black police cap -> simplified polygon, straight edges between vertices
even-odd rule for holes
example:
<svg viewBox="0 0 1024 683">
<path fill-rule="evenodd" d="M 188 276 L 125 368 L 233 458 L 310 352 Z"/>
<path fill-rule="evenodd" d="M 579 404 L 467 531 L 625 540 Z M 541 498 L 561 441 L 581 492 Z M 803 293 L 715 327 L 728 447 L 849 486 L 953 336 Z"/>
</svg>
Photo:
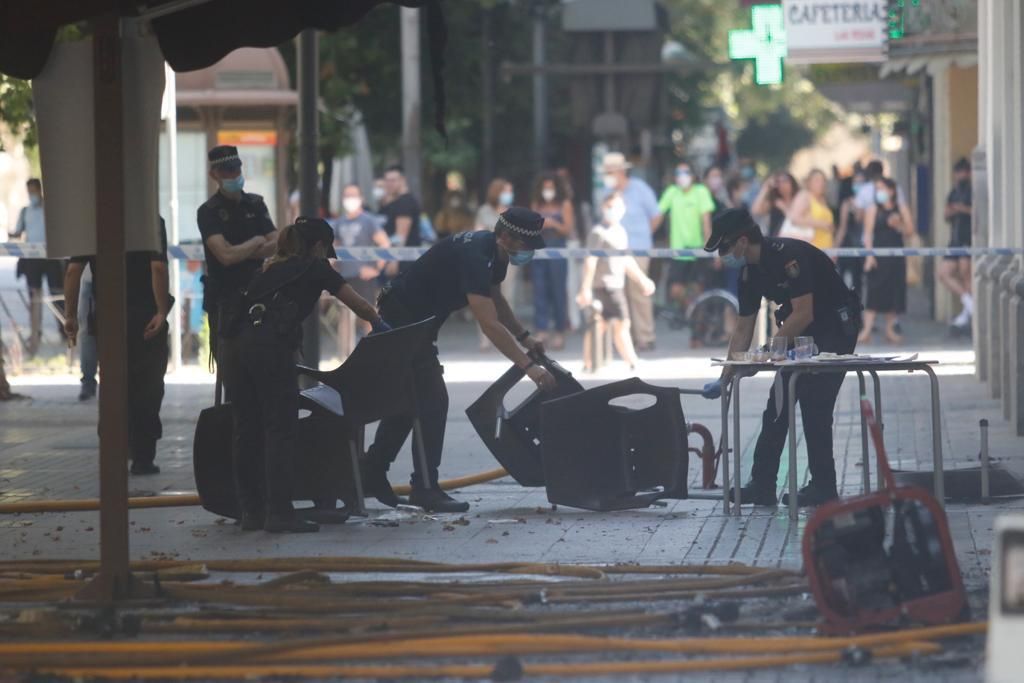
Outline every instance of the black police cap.
<svg viewBox="0 0 1024 683">
<path fill-rule="evenodd" d="M 208 160 L 210 168 L 223 168 L 227 170 L 232 170 L 240 168 L 242 164 L 237 147 L 230 145 L 220 145 L 211 149 L 208 153 Z"/>
<path fill-rule="evenodd" d="M 743 208 L 731 208 L 723 211 L 714 217 L 712 224 L 712 233 L 704 247 L 705 251 L 716 252 L 724 241 L 747 232 L 751 229 L 760 229 L 747 209 Z"/>
<path fill-rule="evenodd" d="M 323 219 L 318 217 L 309 217 L 301 216 L 296 219 L 295 227 L 308 245 L 313 246 L 320 243 L 329 249 L 333 250 L 334 238 L 334 232 L 330 225 Z"/>
<path fill-rule="evenodd" d="M 544 249 L 545 245 L 542 235 L 544 220 L 543 216 L 531 210 L 520 207 L 511 207 L 500 215 L 498 219 L 498 225 L 509 231 L 512 236 L 522 241 L 530 249 Z"/>
</svg>

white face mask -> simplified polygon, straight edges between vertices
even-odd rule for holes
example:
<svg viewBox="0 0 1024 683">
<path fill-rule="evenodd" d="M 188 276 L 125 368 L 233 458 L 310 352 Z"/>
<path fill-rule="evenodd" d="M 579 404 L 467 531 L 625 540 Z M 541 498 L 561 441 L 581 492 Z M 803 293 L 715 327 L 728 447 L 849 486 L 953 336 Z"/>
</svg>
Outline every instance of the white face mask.
<svg viewBox="0 0 1024 683">
<path fill-rule="evenodd" d="M 362 208 L 363 204 L 362 199 L 357 197 L 345 197 L 343 200 L 343 207 L 347 213 L 352 214 L 359 212 Z"/>
<path fill-rule="evenodd" d="M 681 188 L 685 189 L 689 188 L 692 184 L 693 180 L 692 174 L 686 172 L 681 173 L 677 173 L 675 177 L 677 185 Z"/>
<path fill-rule="evenodd" d="M 618 180 L 616 176 L 612 174 L 608 174 L 603 176 L 603 184 L 606 189 L 610 190 L 616 188 L 618 185 Z"/>
<path fill-rule="evenodd" d="M 551 202 L 555 200 L 556 196 L 556 190 L 549 188 L 544 188 L 541 193 L 543 199 L 547 202 Z"/>
<path fill-rule="evenodd" d="M 373 189 L 373 195 L 374 199 L 379 200 L 383 199 L 386 193 L 384 187 L 375 186 Z"/>
</svg>

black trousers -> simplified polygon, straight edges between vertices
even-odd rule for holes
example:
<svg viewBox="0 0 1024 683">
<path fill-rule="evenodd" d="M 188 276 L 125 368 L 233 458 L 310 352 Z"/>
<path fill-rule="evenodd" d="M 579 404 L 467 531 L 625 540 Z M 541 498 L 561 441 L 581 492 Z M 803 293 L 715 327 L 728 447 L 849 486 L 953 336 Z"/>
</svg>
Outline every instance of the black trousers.
<svg viewBox="0 0 1024 683">
<path fill-rule="evenodd" d="M 812 482 L 817 486 L 835 488 L 836 482 L 832 433 L 835 404 L 845 375 L 832 373 L 802 375 L 798 380 L 796 387 L 796 400 L 800 407 Z M 773 386 L 762 418 L 762 428 L 755 447 L 751 479 L 757 485 L 772 489 L 776 488 L 781 455 L 787 441 L 789 421 L 788 410 L 788 387 L 790 373 L 782 372 L 783 404 L 778 412 Z M 833 338 L 814 338 L 820 351 L 845 354 L 852 353 L 856 345 L 856 336 L 838 336 Z"/>
<path fill-rule="evenodd" d="M 127 389 L 130 456 L 136 465 L 152 464 L 155 458 L 157 441 L 162 437 L 162 426 L 160 412 L 165 392 L 165 375 L 167 370 L 169 349 L 168 338 L 168 327 L 166 323 L 156 336 L 149 340 L 143 339 L 143 332 L 150 319 L 146 315 L 134 316 L 129 312 L 128 325 L 127 362 L 128 368 Z"/>
<path fill-rule="evenodd" d="M 234 437 L 233 460 L 236 485 L 243 512 L 258 515 L 266 512 L 285 515 L 292 513 L 293 448 L 298 424 L 298 381 L 293 348 L 278 339 L 275 332 L 254 330 L 250 327 L 231 345 L 237 349 L 237 357 L 231 365 L 232 374 L 229 379 L 233 388 Z"/>
<path fill-rule="evenodd" d="M 414 470 L 410 482 L 413 488 L 435 488 L 438 482 L 438 472 L 442 456 L 449 403 L 449 397 L 443 377 L 443 368 L 437 356 L 436 331 L 434 343 L 421 350 L 415 360 L 416 401 L 422 430 L 425 453 L 421 454 L 414 440 L 413 457 Z M 386 470 L 390 468 L 413 428 L 413 416 L 394 416 L 382 420 L 378 427 L 373 445 L 367 451 L 368 465 Z M 418 316 L 405 309 L 392 292 L 383 296 L 380 302 L 380 316 L 392 326 L 400 326 L 418 322 L 425 316 Z M 421 463 L 425 459 L 428 471 L 423 473 Z"/>
</svg>

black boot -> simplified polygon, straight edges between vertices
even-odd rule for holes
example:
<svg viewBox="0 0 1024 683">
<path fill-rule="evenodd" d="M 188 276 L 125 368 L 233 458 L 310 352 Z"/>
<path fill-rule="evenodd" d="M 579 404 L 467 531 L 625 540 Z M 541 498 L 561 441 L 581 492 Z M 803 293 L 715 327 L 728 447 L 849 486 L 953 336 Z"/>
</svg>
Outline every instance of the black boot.
<svg viewBox="0 0 1024 683">
<path fill-rule="evenodd" d="M 835 484 L 825 485 L 817 484 L 813 481 L 798 491 L 797 498 L 797 507 L 815 507 L 839 498 Z M 789 505 L 789 493 L 783 494 L 783 505 Z"/>
<path fill-rule="evenodd" d="M 133 461 L 129 471 L 133 475 L 154 475 L 160 473 L 160 468 L 151 462 L 141 462 Z"/>
<path fill-rule="evenodd" d="M 777 506 L 778 502 L 777 496 L 774 487 L 761 484 L 752 481 L 741 488 L 740 493 L 741 505 L 752 504 L 758 506 Z M 729 497 L 730 501 L 735 502 L 734 490 L 730 489 Z"/>
<path fill-rule="evenodd" d="M 399 497 L 393 490 L 387 477 L 387 471 L 371 461 L 365 465 L 362 473 L 363 483 L 363 491 L 365 496 L 375 498 L 383 504 L 394 508 L 401 504 L 408 504 L 407 500 Z"/>
<path fill-rule="evenodd" d="M 156 453 L 156 447 L 157 441 L 154 439 L 138 439 L 132 442 L 132 464 L 130 470 L 131 474 L 136 475 L 151 475 L 160 473 L 160 468 L 154 464 Z"/>
<path fill-rule="evenodd" d="M 429 489 L 413 489 L 409 500 L 411 504 L 420 507 L 429 512 L 459 513 L 468 511 L 470 507 L 468 503 L 458 501 L 452 498 L 439 488 L 431 488 Z"/>
</svg>

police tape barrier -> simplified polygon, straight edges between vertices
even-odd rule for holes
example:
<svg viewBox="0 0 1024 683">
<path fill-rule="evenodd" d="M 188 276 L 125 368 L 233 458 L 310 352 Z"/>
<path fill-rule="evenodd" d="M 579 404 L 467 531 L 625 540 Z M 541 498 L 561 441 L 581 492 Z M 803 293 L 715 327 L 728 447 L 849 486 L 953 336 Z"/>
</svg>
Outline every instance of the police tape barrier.
<svg viewBox="0 0 1024 683">
<path fill-rule="evenodd" d="M 824 250 L 832 256 L 860 258 L 871 256 L 882 257 L 905 256 L 938 257 L 975 257 L 984 255 L 1011 256 L 1024 254 L 1024 248 L 998 247 L 907 247 L 903 248 L 841 248 Z M 552 260 L 581 259 L 589 256 L 604 257 L 628 255 L 653 258 L 715 258 L 715 254 L 706 252 L 702 249 L 676 249 L 612 250 L 577 248 L 554 248 L 539 250 L 535 254 L 535 260 Z M 364 247 L 337 248 L 337 260 L 353 262 L 396 261 L 413 261 L 426 252 L 429 247 L 398 247 L 386 248 Z M 47 258 L 45 244 L 10 243 L 0 243 L 0 257 Z M 181 260 L 204 260 L 204 250 L 201 244 L 174 245 L 168 248 L 168 257 Z"/>
</svg>

